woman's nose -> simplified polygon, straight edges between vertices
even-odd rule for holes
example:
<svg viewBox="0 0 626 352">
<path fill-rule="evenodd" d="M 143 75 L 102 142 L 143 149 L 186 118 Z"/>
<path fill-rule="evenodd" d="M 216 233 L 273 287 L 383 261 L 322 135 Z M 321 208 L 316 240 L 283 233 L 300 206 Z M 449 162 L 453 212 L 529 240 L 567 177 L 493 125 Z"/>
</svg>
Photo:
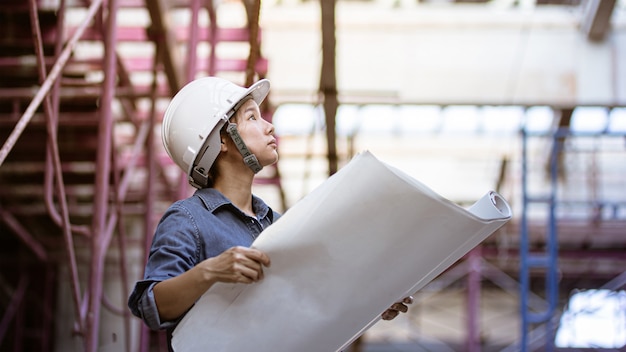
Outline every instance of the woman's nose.
<svg viewBox="0 0 626 352">
<path fill-rule="evenodd" d="M 274 126 L 271 122 L 267 121 L 266 122 L 268 125 L 268 134 L 273 135 L 274 133 Z"/>
</svg>

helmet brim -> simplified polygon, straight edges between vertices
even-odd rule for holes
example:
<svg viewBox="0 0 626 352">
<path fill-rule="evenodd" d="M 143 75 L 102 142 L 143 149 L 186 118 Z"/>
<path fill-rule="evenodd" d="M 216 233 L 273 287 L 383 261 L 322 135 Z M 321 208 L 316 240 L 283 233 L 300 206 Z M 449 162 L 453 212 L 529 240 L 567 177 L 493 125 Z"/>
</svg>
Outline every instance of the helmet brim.
<svg viewBox="0 0 626 352">
<path fill-rule="evenodd" d="M 229 118 L 240 107 L 246 97 L 251 97 L 258 104 L 256 105 L 261 105 L 264 100 L 268 96 L 270 88 L 270 81 L 266 79 L 261 79 L 253 84 L 248 88 L 246 90 L 239 100 L 234 102 L 228 109 L 226 114 Z"/>
</svg>

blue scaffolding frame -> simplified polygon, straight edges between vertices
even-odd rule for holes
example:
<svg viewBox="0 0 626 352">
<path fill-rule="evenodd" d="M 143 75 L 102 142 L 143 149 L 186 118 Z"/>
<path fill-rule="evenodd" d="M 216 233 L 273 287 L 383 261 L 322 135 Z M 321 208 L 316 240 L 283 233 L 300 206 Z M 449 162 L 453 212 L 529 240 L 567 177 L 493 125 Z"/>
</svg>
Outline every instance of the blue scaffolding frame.
<svg viewBox="0 0 626 352">
<path fill-rule="evenodd" d="M 618 137 L 625 138 L 624 148 L 626 152 L 626 131 L 610 131 L 607 126 L 603 131 L 589 132 L 573 132 L 568 126 L 557 128 L 549 132 L 534 132 L 521 128 L 522 150 L 521 162 L 522 176 L 522 211 L 520 217 L 520 305 L 521 324 L 520 351 L 524 352 L 528 351 L 532 341 L 537 336 L 531 336 L 531 326 L 543 325 L 543 331 L 544 345 L 541 349 L 548 352 L 555 350 L 554 338 L 558 322 L 559 276 L 559 238 L 557 210 L 562 200 L 558 199 L 559 175 L 559 156 L 565 151 L 566 139 L 572 137 Z M 529 187 L 529 140 L 532 137 L 548 138 L 551 142 L 550 154 L 548 169 L 548 189 L 540 194 L 533 194 Z M 533 204 L 542 204 L 547 206 L 544 246 L 542 250 L 530 249 L 529 207 Z M 531 289 L 530 274 L 532 270 L 542 270 L 545 275 L 545 293 L 546 305 L 543 311 L 531 311 L 529 306 Z M 624 206 L 623 202 L 613 202 L 590 200 L 586 205 L 593 206 L 612 207 L 612 218 L 620 217 L 618 208 Z"/>
</svg>

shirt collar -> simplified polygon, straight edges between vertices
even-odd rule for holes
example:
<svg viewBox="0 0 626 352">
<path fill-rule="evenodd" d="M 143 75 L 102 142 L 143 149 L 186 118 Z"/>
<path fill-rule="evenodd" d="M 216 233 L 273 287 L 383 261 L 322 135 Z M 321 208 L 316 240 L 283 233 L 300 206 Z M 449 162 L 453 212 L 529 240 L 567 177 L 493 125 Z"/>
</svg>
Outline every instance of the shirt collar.
<svg viewBox="0 0 626 352">
<path fill-rule="evenodd" d="M 202 201 L 207 209 L 212 212 L 221 207 L 227 205 L 239 210 L 239 209 L 234 206 L 231 201 L 220 192 L 214 188 L 205 188 L 201 189 L 198 189 L 195 193 Z M 269 206 L 261 199 L 254 195 L 252 195 L 252 207 L 259 220 L 271 214 Z"/>
</svg>

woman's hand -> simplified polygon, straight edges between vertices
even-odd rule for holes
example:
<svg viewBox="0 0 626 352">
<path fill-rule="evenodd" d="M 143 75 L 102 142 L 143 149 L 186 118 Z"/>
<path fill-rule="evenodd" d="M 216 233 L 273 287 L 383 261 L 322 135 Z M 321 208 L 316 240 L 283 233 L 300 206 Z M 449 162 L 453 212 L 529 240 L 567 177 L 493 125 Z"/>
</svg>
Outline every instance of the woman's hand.
<svg viewBox="0 0 626 352">
<path fill-rule="evenodd" d="M 381 314 L 381 318 L 384 320 L 391 320 L 398 316 L 400 312 L 405 313 L 408 311 L 408 304 L 412 304 L 414 300 L 412 296 L 407 296 L 402 301 L 394 303 L 391 307 Z"/>
<path fill-rule="evenodd" d="M 206 276 L 211 278 L 210 280 L 215 282 L 244 283 L 251 283 L 259 281 L 263 278 L 263 266 L 270 266 L 270 259 L 265 253 L 257 249 L 244 247 L 232 247 L 219 255 L 205 260 L 200 264 L 204 269 Z"/>
<path fill-rule="evenodd" d="M 263 276 L 263 266 L 270 266 L 269 257 L 263 252 L 256 249 L 244 247 L 232 247 L 219 255 L 205 260 L 189 270 L 176 277 L 157 283 L 153 289 L 154 294 L 161 320 L 166 321 L 175 320 L 183 314 L 216 282 L 251 283 L 261 280 Z"/>
</svg>

